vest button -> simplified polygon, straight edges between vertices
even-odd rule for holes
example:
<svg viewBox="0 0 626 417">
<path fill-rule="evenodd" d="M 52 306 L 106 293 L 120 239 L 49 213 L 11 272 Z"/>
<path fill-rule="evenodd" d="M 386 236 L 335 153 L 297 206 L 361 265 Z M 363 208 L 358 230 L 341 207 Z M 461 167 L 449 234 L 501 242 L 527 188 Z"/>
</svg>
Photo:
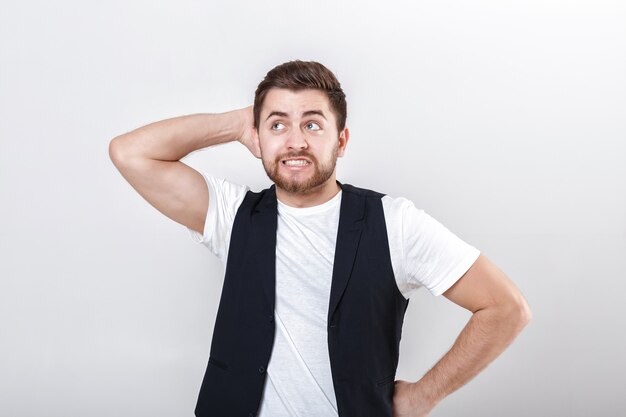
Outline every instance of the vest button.
<svg viewBox="0 0 626 417">
<path fill-rule="evenodd" d="M 259 373 L 262 374 L 265 372 L 265 368 L 262 366 L 260 366 L 259 369 Z"/>
<path fill-rule="evenodd" d="M 254 417 L 255 415 L 255 413 L 249 413 L 248 417 Z"/>
<path fill-rule="evenodd" d="M 274 322 L 274 316 L 272 315 L 268 315 L 268 318 L 270 323 Z"/>
</svg>

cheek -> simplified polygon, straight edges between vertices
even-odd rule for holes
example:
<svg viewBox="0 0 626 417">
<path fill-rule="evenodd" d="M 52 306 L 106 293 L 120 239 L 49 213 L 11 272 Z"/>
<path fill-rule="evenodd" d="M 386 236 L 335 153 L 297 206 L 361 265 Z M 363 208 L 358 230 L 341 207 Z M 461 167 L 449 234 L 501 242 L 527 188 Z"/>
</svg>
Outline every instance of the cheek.
<svg viewBox="0 0 626 417">
<path fill-rule="evenodd" d="M 335 151 L 336 147 L 331 143 L 327 143 L 323 148 L 318 150 L 318 153 L 327 157 L 331 157 L 334 156 Z"/>
<path fill-rule="evenodd" d="M 261 155 L 264 159 L 269 160 L 274 160 L 278 154 L 278 150 L 276 145 L 274 144 L 261 141 L 259 144 Z"/>
</svg>

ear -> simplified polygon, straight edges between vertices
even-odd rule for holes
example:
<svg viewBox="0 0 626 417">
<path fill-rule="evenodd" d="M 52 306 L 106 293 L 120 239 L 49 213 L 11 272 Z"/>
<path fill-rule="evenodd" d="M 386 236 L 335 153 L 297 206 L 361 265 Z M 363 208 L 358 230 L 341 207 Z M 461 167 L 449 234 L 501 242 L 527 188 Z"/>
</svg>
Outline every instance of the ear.
<svg viewBox="0 0 626 417">
<path fill-rule="evenodd" d="M 345 128 L 340 132 L 339 137 L 338 157 L 343 157 L 349 138 L 350 134 L 349 130 L 347 127 L 343 127 Z"/>
</svg>

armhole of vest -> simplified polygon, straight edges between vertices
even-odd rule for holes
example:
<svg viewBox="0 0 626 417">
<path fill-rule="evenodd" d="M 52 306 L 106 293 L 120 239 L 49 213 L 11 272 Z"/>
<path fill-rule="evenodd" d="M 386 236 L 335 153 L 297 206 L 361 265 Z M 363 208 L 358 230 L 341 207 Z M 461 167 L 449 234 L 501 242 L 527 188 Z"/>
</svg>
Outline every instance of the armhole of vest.
<svg viewBox="0 0 626 417">
<path fill-rule="evenodd" d="M 245 209 L 245 207 L 249 206 L 254 203 L 252 200 L 254 198 L 255 194 L 259 194 L 261 193 L 256 193 L 251 190 L 248 190 L 244 196 L 235 214 L 234 222 L 240 214 L 241 211 Z"/>
<path fill-rule="evenodd" d="M 383 219 L 383 225 L 385 229 L 385 237 L 387 245 L 389 263 L 389 267 L 391 271 L 393 277 L 396 290 L 401 300 L 408 302 L 411 298 L 406 298 L 400 289 L 398 285 L 396 274 L 393 268 L 393 263 L 391 255 L 391 250 L 389 242 L 389 232 L 387 227 L 387 223 L 386 214 L 384 209 L 384 205 L 382 199 L 387 195 L 380 193 L 375 193 L 380 196 L 379 201 L 381 206 L 380 209 L 382 211 Z M 404 260 L 400 259 L 401 264 Z M 402 263 L 399 268 L 402 269 Z"/>
</svg>

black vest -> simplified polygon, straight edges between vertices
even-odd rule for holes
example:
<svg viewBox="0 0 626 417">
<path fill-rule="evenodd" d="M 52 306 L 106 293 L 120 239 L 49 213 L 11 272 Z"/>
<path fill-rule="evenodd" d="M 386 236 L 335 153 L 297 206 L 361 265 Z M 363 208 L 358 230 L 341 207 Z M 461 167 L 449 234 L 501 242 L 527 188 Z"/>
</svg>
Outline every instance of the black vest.
<svg viewBox="0 0 626 417">
<path fill-rule="evenodd" d="M 397 288 L 391 264 L 386 226 L 380 193 L 337 182 L 343 188 L 330 294 L 327 331 L 331 370 L 339 417 L 391 417 L 395 375 L 398 362 L 402 325 L 408 302 Z M 208 363 L 195 411 L 197 417 L 256 417 L 261 402 L 268 364 L 274 341 L 275 271 L 277 204 L 275 189 L 273 185 L 257 194 L 249 190 L 237 212 L 233 226 L 221 298 L 216 319 Z"/>
</svg>

